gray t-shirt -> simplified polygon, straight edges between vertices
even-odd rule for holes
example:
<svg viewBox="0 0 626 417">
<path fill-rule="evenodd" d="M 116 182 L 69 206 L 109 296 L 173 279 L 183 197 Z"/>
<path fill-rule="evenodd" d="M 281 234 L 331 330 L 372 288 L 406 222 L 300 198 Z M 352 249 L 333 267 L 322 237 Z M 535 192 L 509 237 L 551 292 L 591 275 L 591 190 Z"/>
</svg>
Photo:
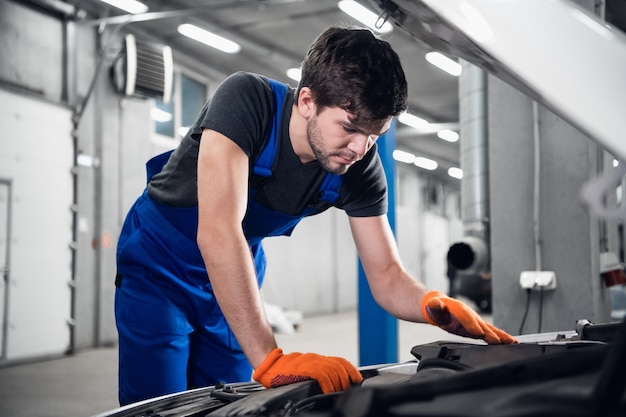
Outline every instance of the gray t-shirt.
<svg viewBox="0 0 626 417">
<path fill-rule="evenodd" d="M 203 129 L 211 129 L 219 132 L 230 138 L 250 157 L 251 176 L 254 162 L 264 147 L 271 125 L 271 120 L 274 113 L 274 96 L 267 77 L 251 73 L 237 72 L 229 77 L 219 86 L 211 100 L 206 104 L 192 127 L 175 150 L 163 170 L 152 178 L 148 185 L 148 194 L 160 203 L 176 207 L 192 207 L 197 205 L 197 163 L 199 143 Z M 293 150 L 289 136 L 289 123 L 294 97 L 294 89 L 289 88 L 285 98 L 279 136 L 279 143 L 270 178 L 262 181 L 255 198 L 266 206 L 290 215 L 299 215 L 306 207 L 319 199 L 319 189 L 327 173 L 317 161 L 302 164 Z M 338 199 L 333 205 L 346 211 L 349 216 L 364 217 L 385 214 L 387 210 L 387 189 L 384 171 L 375 145 L 363 159 L 354 164 L 343 177 Z"/>
</svg>

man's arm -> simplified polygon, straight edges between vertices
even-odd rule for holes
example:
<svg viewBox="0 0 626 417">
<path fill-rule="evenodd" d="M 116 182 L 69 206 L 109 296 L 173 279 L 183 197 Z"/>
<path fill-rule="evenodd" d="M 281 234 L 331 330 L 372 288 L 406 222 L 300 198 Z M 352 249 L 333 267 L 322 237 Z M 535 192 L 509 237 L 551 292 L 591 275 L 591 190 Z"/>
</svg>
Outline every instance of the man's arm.
<svg viewBox="0 0 626 417">
<path fill-rule="evenodd" d="M 350 217 L 349 220 L 354 240 L 372 293 L 377 303 L 391 314 L 400 319 L 416 322 L 426 322 L 420 310 L 420 303 L 426 291 L 425 285 L 407 273 L 402 265 L 395 240 L 387 219 L 385 215 L 373 217 Z"/>
<path fill-rule="evenodd" d="M 491 344 L 516 343 L 516 339 L 482 319 L 473 309 L 461 302 L 437 291 L 428 291 L 422 283 L 413 278 L 404 270 L 399 257 L 397 246 L 386 217 L 382 216 L 358 218 L 350 217 L 350 223 L 354 239 L 374 298 L 383 308 L 398 318 L 411 321 L 433 324 L 449 332 L 463 336 L 482 339 Z"/>
<path fill-rule="evenodd" d="M 249 158 L 230 138 L 211 130 L 205 130 L 202 135 L 198 160 L 198 189 L 199 221 L 197 241 L 208 272 L 216 299 L 247 358 L 255 369 L 253 378 L 269 388 L 310 379 L 317 380 L 323 392 L 327 393 L 347 389 L 351 384 L 360 382 L 362 377 L 358 370 L 344 358 L 326 357 L 311 353 L 293 353 L 285 354 L 277 347 L 272 331 L 263 309 L 256 277 L 256 272 L 249 247 L 241 225 L 247 209 L 248 193 Z"/>
<path fill-rule="evenodd" d="M 197 241 L 207 269 L 217 301 L 240 345 L 253 367 L 257 368 L 273 349 L 277 348 L 271 327 L 264 312 L 256 277 L 256 272 L 250 250 L 242 230 L 242 222 L 247 208 L 249 159 L 242 149 L 227 137 L 215 131 L 206 129 L 201 137 L 198 161 L 198 207 L 199 217 Z"/>
</svg>

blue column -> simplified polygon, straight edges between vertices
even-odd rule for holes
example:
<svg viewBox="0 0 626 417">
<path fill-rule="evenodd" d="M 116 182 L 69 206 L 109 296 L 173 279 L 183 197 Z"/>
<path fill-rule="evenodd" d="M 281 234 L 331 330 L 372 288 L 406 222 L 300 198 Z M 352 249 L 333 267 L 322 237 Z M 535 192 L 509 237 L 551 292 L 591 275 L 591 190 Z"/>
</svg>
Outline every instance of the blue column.
<svg viewBox="0 0 626 417">
<path fill-rule="evenodd" d="M 359 360 L 360 366 L 376 364 L 397 362 L 398 351 L 397 319 L 385 311 L 374 301 L 360 260 L 358 260 L 358 319 L 359 341 Z M 394 120 L 391 129 L 382 137 L 378 141 L 378 152 L 382 161 L 388 185 L 388 218 L 395 236 L 395 163 L 392 154 L 396 146 L 396 126 Z"/>
</svg>

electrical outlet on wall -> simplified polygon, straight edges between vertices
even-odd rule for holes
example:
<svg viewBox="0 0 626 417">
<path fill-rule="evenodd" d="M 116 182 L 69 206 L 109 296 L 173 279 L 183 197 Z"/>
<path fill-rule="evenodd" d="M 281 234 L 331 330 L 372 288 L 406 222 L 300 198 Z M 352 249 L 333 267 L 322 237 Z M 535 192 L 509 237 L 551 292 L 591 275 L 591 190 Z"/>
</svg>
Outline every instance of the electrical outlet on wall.
<svg viewBox="0 0 626 417">
<path fill-rule="evenodd" d="M 554 271 L 522 271 L 520 275 L 520 285 L 523 289 L 540 290 L 554 290 L 556 287 L 556 275 Z"/>
</svg>

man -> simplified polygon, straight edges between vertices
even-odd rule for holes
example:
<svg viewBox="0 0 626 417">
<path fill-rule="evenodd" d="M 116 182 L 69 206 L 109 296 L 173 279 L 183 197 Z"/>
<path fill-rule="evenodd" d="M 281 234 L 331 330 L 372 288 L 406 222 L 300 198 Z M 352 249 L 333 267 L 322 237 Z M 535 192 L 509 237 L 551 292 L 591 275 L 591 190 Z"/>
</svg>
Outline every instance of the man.
<svg viewBox="0 0 626 417">
<path fill-rule="evenodd" d="M 324 392 L 340 391 L 362 380 L 359 371 L 345 359 L 306 353 L 285 354 L 277 346 L 262 307 L 259 289 L 266 269 L 261 240 L 267 236 L 288 235 L 301 219 L 334 206 L 347 212 L 353 237 L 373 294 L 381 306 L 400 319 L 434 324 L 454 333 L 484 339 L 489 343 L 513 343 L 516 339 L 485 322 L 468 307 L 438 292 L 430 291 L 403 269 L 387 219 L 386 182 L 374 142 L 389 129 L 392 117 L 406 109 L 407 85 L 399 59 L 388 43 L 378 39 L 368 30 L 352 28 L 329 28 L 314 41 L 302 64 L 302 77 L 297 90 L 255 74 L 236 73 L 223 81 L 175 152 L 154 158 L 148 164 L 148 187 L 129 212 L 119 239 L 116 314 L 119 337 L 120 404 L 200 386 L 249 380 L 251 376 L 268 388 L 315 378 Z"/>
</svg>

